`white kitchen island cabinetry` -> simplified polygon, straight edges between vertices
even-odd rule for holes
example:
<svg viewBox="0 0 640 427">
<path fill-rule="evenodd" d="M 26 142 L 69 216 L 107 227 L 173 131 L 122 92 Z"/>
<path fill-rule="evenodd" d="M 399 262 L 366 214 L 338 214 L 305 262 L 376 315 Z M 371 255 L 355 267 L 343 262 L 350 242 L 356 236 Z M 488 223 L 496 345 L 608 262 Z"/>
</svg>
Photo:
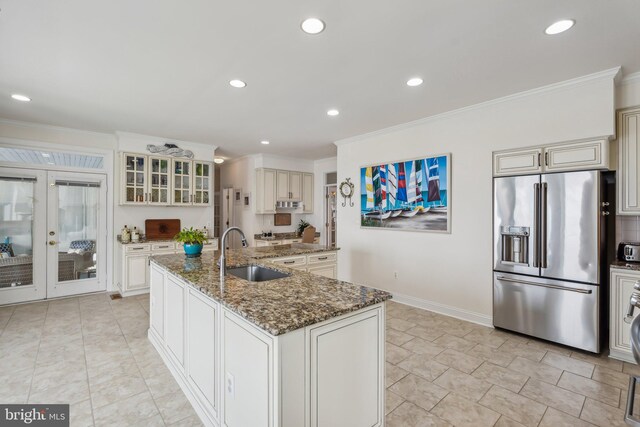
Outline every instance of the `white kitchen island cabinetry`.
<svg viewBox="0 0 640 427">
<path fill-rule="evenodd" d="M 203 423 L 208 426 L 243 427 L 383 426 L 384 422 L 385 325 L 384 301 L 327 320 L 278 335 L 273 335 L 187 283 L 177 275 L 151 261 L 151 325 L 148 336 L 178 382 Z M 183 345 L 183 362 L 174 354 Z"/>
</svg>

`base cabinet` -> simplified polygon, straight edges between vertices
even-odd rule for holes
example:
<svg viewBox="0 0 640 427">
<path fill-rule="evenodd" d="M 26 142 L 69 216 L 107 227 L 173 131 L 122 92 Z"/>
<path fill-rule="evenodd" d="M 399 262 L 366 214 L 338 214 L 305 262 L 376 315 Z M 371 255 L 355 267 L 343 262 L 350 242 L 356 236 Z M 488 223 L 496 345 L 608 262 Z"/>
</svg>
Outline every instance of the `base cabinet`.
<svg viewBox="0 0 640 427">
<path fill-rule="evenodd" d="M 269 259 L 273 263 L 287 267 L 309 272 L 310 273 L 334 279 L 337 278 L 337 252 L 322 252 L 307 255 Z"/>
<path fill-rule="evenodd" d="M 205 426 L 242 427 L 249 426 L 262 427 L 382 426 L 384 418 L 385 337 L 385 307 L 383 303 L 278 336 L 270 335 L 152 262 L 151 267 L 151 325 L 148 336 L 177 381 Z M 153 308 L 164 300 L 164 312 Z M 164 325 L 164 338 L 160 332 Z"/>
<path fill-rule="evenodd" d="M 632 353 L 630 343 L 630 324 L 632 319 L 626 319 L 626 315 L 631 295 L 635 284 L 640 282 L 640 272 L 633 271 L 625 269 L 617 269 L 611 268 L 610 287 L 610 357 L 631 363 L 635 363 Z M 635 309 L 634 318 L 638 315 L 639 310 Z"/>
</svg>

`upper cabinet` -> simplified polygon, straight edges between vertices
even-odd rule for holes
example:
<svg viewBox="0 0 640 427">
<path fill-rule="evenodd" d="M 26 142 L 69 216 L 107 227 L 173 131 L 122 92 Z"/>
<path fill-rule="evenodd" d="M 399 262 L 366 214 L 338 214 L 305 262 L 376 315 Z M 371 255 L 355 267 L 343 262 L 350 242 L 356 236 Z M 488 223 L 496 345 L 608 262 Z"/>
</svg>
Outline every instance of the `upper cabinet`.
<svg viewBox="0 0 640 427">
<path fill-rule="evenodd" d="M 178 159 L 161 156 L 130 153 L 122 153 L 121 182 L 121 188 L 120 203 L 124 205 L 195 206 L 209 206 L 212 183 L 212 175 L 213 167 L 212 163 L 194 160 Z"/>
<path fill-rule="evenodd" d="M 298 172 L 278 170 L 277 173 L 277 201 L 302 201 L 302 173 Z"/>
<path fill-rule="evenodd" d="M 619 160 L 617 182 L 618 180 L 618 214 L 623 215 L 640 215 L 640 175 L 637 170 L 640 166 L 640 107 L 636 107 L 622 110 L 618 112 L 617 123 L 618 129 L 617 131 L 618 139 Z"/>
<path fill-rule="evenodd" d="M 276 202 L 303 202 L 303 213 L 313 213 L 313 182 L 314 178 L 313 174 L 294 171 L 279 170 L 262 168 L 256 169 L 256 213 L 261 214 L 276 213 Z"/>
<path fill-rule="evenodd" d="M 493 170 L 494 176 L 522 175 L 539 173 L 594 169 L 609 169 L 609 141 L 606 137 L 596 139 L 575 141 L 544 146 L 494 152 L 493 157 Z"/>
</svg>

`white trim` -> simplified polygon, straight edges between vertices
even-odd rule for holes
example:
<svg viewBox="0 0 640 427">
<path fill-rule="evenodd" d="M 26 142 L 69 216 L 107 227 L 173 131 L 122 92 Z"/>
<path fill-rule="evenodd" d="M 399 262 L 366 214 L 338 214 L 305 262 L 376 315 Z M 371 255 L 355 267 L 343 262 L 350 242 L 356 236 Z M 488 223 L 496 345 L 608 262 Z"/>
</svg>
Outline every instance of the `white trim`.
<svg viewBox="0 0 640 427">
<path fill-rule="evenodd" d="M 121 139 L 126 138 L 135 139 L 158 143 L 160 141 L 169 143 L 182 144 L 191 144 L 200 145 L 206 148 L 211 148 L 215 151 L 218 147 L 218 146 L 212 144 L 201 142 L 182 140 L 175 139 L 157 136 L 134 133 L 130 132 L 119 131 L 115 131 L 115 135 L 117 138 L 119 143 Z"/>
<path fill-rule="evenodd" d="M 627 86 L 625 85 L 640 83 L 640 72 L 636 72 L 627 75 L 622 78 L 619 84 L 619 86 Z"/>
<path fill-rule="evenodd" d="M 631 353 L 627 353 L 619 350 L 618 349 L 610 348 L 609 353 L 610 351 L 609 358 L 617 360 L 624 361 L 629 363 L 636 364 L 636 360 L 635 362 L 633 355 Z"/>
<path fill-rule="evenodd" d="M 461 114 L 471 111 L 534 95 L 562 90 L 568 87 L 581 84 L 595 80 L 612 78 L 616 79 L 621 70 L 621 67 L 616 67 L 607 70 L 552 84 L 513 94 L 446 112 L 430 116 L 409 122 L 396 125 L 371 132 L 340 140 L 333 142 L 337 146 L 345 145 L 365 139 L 391 133 Z"/>
<path fill-rule="evenodd" d="M 393 293 L 393 297 L 392 301 L 403 304 L 423 309 L 456 318 L 489 327 L 493 327 L 493 318 L 483 314 L 462 309 L 431 301 L 426 300 L 415 297 L 397 293 Z"/>
</svg>

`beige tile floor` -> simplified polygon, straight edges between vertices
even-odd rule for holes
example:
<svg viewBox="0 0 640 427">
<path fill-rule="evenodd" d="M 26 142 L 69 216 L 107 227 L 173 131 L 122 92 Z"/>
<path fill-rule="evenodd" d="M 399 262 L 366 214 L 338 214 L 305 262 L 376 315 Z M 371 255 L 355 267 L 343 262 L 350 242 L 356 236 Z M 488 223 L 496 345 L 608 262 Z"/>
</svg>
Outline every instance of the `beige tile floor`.
<svg viewBox="0 0 640 427">
<path fill-rule="evenodd" d="M 640 369 L 633 365 L 551 344 L 403 305 L 389 301 L 387 309 L 386 421 L 388 426 L 541 426 L 624 426 L 623 413 L 629 373 L 640 374 Z M 0 308 L 0 403 L 71 403 L 71 426 L 145 426 L 201 426 L 195 413 L 146 337 L 148 325 L 148 295 L 112 300 L 103 294 Z"/>
</svg>

